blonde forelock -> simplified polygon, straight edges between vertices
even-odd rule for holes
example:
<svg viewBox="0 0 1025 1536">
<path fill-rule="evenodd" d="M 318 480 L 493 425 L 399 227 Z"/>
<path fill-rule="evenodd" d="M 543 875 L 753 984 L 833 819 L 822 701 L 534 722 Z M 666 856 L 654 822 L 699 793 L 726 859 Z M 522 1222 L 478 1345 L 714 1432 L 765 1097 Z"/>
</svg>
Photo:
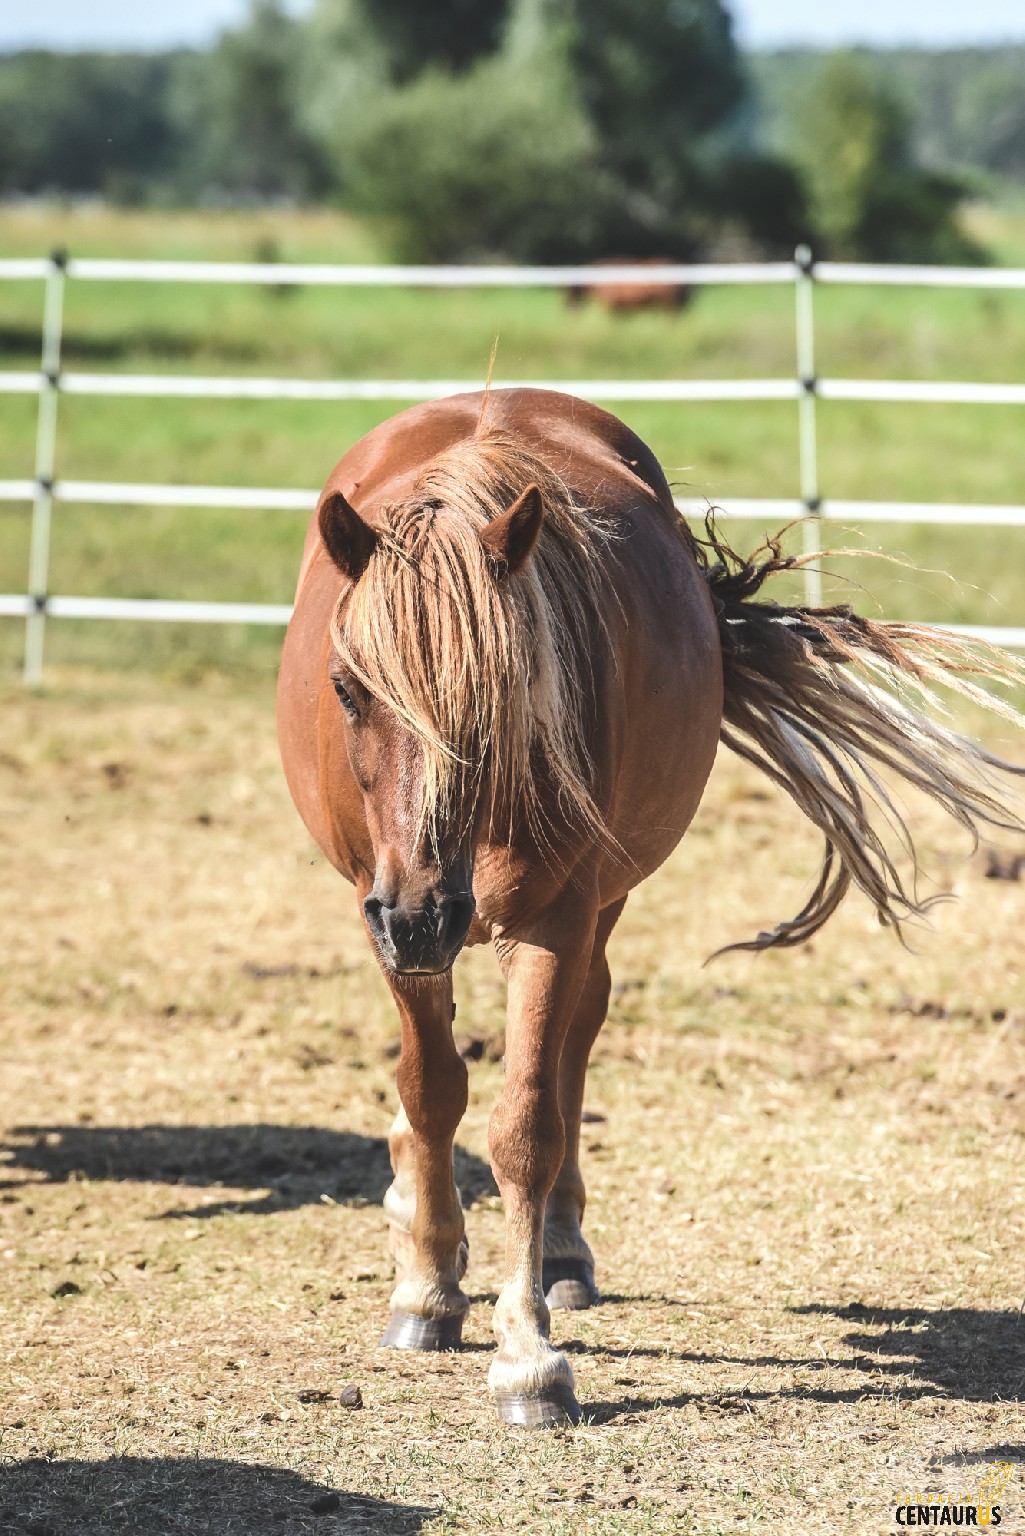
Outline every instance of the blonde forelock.
<svg viewBox="0 0 1025 1536">
<path fill-rule="evenodd" d="M 594 798 L 594 767 L 587 737 L 587 715 L 594 696 L 588 651 L 603 634 L 601 553 L 614 532 L 609 520 L 577 505 L 560 477 L 509 435 L 482 428 L 473 437 L 427 462 L 406 500 L 383 508 L 375 520 L 379 542 L 359 582 L 342 594 L 332 622 L 332 640 L 342 665 L 412 733 L 423 753 L 422 835 L 437 843 L 444 831 L 465 830 L 483 800 L 489 811 L 492 834 L 510 838 L 521 820 L 544 847 L 551 843 L 552 791 L 561 817 L 599 838 L 605 835 L 604 820 Z M 503 579 L 490 564 L 479 533 L 509 507 L 531 481 L 541 490 L 545 516 L 539 543 L 524 568 Z"/>
</svg>

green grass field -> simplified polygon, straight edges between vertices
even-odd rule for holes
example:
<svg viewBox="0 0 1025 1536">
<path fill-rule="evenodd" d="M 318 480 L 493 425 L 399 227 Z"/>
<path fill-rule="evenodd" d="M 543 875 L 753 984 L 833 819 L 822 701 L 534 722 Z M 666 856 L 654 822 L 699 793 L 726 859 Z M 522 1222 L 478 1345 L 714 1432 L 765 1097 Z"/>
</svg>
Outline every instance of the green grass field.
<svg viewBox="0 0 1025 1536">
<path fill-rule="evenodd" d="M 546 291 L 291 290 L 81 282 L 67 288 L 65 365 L 88 370 L 232 373 L 316 377 L 482 377 L 493 341 L 499 337 L 496 383 L 535 378 L 788 376 L 794 371 L 793 295 L 789 288 L 705 289 L 681 315 L 610 316 L 593 305 L 569 311 L 558 293 Z M 394 409 L 392 405 L 79 399 L 61 401 L 58 474 L 69 478 L 317 488 L 348 445 Z M 55 518 L 51 590 L 71 593 L 277 601 L 290 599 L 305 518 L 298 514 L 75 507 L 60 507 Z M 1016 409 L 832 404 L 819 408 L 822 494 L 840 498 L 1025 502 L 1025 468 Z M 826 288 L 816 294 L 818 366 L 823 375 L 1016 381 L 1025 376 L 1025 294 Z M 366 231 L 341 215 L 326 213 L 151 213 L 6 209 L 0 217 L 0 255 L 41 254 L 60 245 L 76 254 L 235 259 L 374 260 L 382 255 Z M 1011 531 L 903 527 L 829 531 L 837 543 L 898 554 L 916 570 L 858 560 L 831 564 L 886 613 L 951 621 L 1013 623 L 1025 616 L 1025 535 Z M 619 411 L 653 447 L 680 490 L 699 496 L 794 496 L 798 477 L 796 411 L 790 404 L 626 405 Z M 54 622 L 48 652 L 55 661 L 118 666 L 129 662 L 186 676 L 213 667 L 263 670 L 274 665 L 278 633 Z M 0 349 L 4 368 L 31 367 L 38 360 L 41 283 L 0 284 Z M 0 477 L 28 477 L 32 468 L 35 400 L 0 396 Z M 0 591 L 25 590 L 29 509 L 0 503 Z M 997 255 L 1015 259 L 1025 218 L 983 209 L 974 218 Z M 18 664 L 20 624 L 2 622 L 0 656 L 5 669 Z M 756 529 L 737 528 L 736 542 L 750 544 Z"/>
</svg>

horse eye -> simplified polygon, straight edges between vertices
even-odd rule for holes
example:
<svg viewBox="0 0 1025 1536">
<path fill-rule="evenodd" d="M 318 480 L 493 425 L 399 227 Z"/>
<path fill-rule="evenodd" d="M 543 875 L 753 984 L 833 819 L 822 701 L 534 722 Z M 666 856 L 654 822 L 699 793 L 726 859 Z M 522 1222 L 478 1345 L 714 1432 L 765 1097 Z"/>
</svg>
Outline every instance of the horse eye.
<svg viewBox="0 0 1025 1536">
<path fill-rule="evenodd" d="M 341 681 L 332 678 L 333 688 L 345 712 L 351 719 L 355 719 L 358 713 L 355 703 Z"/>
</svg>

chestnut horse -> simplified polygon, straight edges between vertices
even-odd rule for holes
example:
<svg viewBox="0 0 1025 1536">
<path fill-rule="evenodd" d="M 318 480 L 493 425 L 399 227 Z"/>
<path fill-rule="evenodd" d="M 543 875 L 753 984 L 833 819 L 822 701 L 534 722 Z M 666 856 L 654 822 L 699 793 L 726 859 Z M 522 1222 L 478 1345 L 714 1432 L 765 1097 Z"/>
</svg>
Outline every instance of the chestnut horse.
<svg viewBox="0 0 1025 1536">
<path fill-rule="evenodd" d="M 578 1156 L 585 1069 L 609 1001 L 606 944 L 631 889 L 665 861 L 693 818 L 721 739 L 765 770 L 825 833 L 822 874 L 803 911 L 746 946 L 793 945 L 818 930 L 854 880 L 891 926 L 922 910 L 867 817 L 870 800 L 907 832 L 877 773 L 881 768 L 927 791 L 966 826 L 1019 825 L 991 781 L 1002 765 L 877 686 L 899 678 L 925 693 L 935 680 L 988 700 L 967 675 L 1019 678 L 1010 659 L 918 626 L 865 621 L 846 609 L 788 609 L 755 599 L 766 576 L 796 563 L 770 542 L 759 561 L 738 561 L 711 532 L 700 542 L 687 530 L 652 452 L 614 416 L 562 393 L 515 388 L 447 399 L 406 410 L 358 441 L 331 474 L 308 538 L 279 679 L 279 728 L 285 772 L 299 812 L 324 854 L 355 887 L 371 945 L 393 995 L 401 1023 L 400 1112 L 389 1137 L 394 1179 L 384 1199 L 398 1275 L 383 1343 L 400 1348 L 455 1348 L 469 1301 L 459 1286 L 468 1255 L 451 1151 L 467 1101 L 467 1070 L 453 1043 L 453 963 L 463 945 L 492 942 L 508 984 L 505 1084 L 489 1125 L 489 1154 L 504 1204 L 508 1243 L 489 1382 L 500 1416 L 517 1425 L 563 1424 L 580 1418 L 568 1358 L 550 1343 L 550 1309 L 597 1303 L 592 1253 L 580 1229 L 586 1197 Z"/>
<path fill-rule="evenodd" d="M 566 301 L 572 308 L 592 298 L 612 313 L 629 313 L 645 309 L 681 310 L 688 305 L 692 297 L 692 289 L 688 284 L 660 282 L 655 280 L 644 282 L 610 282 L 601 280 L 601 268 L 610 266 L 659 267 L 673 265 L 669 258 L 624 258 L 619 260 L 609 259 L 592 263 L 596 274 L 594 283 L 572 284 L 566 291 Z"/>
</svg>

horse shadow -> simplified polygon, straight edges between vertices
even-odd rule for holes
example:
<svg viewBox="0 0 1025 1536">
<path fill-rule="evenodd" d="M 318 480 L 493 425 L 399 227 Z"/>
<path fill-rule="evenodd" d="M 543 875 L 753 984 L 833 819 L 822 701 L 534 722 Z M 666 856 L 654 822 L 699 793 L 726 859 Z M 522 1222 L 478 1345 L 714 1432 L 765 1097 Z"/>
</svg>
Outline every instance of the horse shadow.
<svg viewBox="0 0 1025 1536">
<path fill-rule="evenodd" d="M 0 1145 L 0 1191 L 27 1190 L 40 1182 L 57 1183 L 78 1180 L 132 1182 L 228 1190 L 232 1193 L 191 1208 L 176 1207 L 162 1214 L 168 1219 L 201 1219 L 225 1213 L 269 1215 L 311 1204 L 380 1204 L 392 1176 L 386 1140 L 346 1131 L 259 1123 L 216 1126 L 181 1126 L 101 1127 L 88 1124 L 16 1126 Z M 463 1148 L 455 1149 L 456 1178 L 466 1207 L 497 1190 L 488 1164 Z M 36 1177 L 17 1179 L 10 1175 L 19 1171 Z M 233 1192 L 260 1191 L 249 1199 Z"/>
<path fill-rule="evenodd" d="M 108 1536 L 113 1529 L 127 1536 L 151 1536 L 152 1532 L 175 1530 L 194 1536 L 217 1532 L 219 1536 L 251 1536 L 287 1532 L 289 1536 L 343 1529 L 360 1531 L 368 1536 L 415 1536 L 440 1510 L 331 1489 L 290 1470 L 257 1464 L 251 1465 L 209 1458 L 115 1457 L 103 1460 L 48 1459 L 6 1460 L 0 1466 L 0 1530 L 42 1536 Z"/>
<path fill-rule="evenodd" d="M 157 326 L 136 325 L 115 335 L 97 335 L 71 329 L 64 332 L 62 339 L 62 356 L 67 363 L 90 362 L 114 362 L 141 352 L 153 358 L 178 360 L 195 356 L 203 347 L 205 339 L 201 334 L 191 335 Z M 0 350 L 12 356 L 38 356 L 40 348 L 40 331 L 38 326 L 9 323 L 0 326 Z M 241 337 L 231 339 L 222 336 L 218 341 L 218 349 L 222 356 L 237 361 L 252 361 L 260 349 L 251 341 Z"/>
<path fill-rule="evenodd" d="M 812 1304 L 791 1308 L 793 1314 L 831 1317 L 853 1326 L 843 1337 L 843 1342 L 857 1352 L 859 1360 L 877 1371 L 907 1376 L 936 1395 L 964 1401 L 1019 1401 L 1025 1386 L 1025 1320 L 1019 1310 L 991 1310 L 962 1307 L 945 1308 L 875 1307 L 856 1302 L 843 1306 Z"/>
<path fill-rule="evenodd" d="M 759 1403 L 790 1398 L 820 1404 L 856 1403 L 867 1398 L 936 1399 L 984 1403 L 1021 1401 L 1025 1384 L 1025 1320 L 1019 1312 L 964 1308 L 882 1308 L 856 1302 L 842 1307 L 816 1303 L 789 1308 L 793 1316 L 830 1317 L 854 1325 L 842 1337 L 850 1356 L 834 1348 L 827 1360 L 820 1354 L 793 1355 L 771 1354 L 749 1355 L 674 1351 L 675 1360 L 698 1365 L 738 1367 L 746 1371 L 789 1369 L 806 1372 L 805 1379 L 789 1387 L 760 1386 L 751 1378 L 744 1387 L 659 1395 L 629 1393 L 618 1399 L 589 1404 L 585 1412 L 596 1425 L 636 1413 L 692 1406 L 717 1417 L 756 1411 Z M 666 1358 L 664 1349 L 587 1346 L 571 1341 L 562 1348 L 613 1358 Z M 850 1385 L 815 1385 L 814 1374 L 839 1368 L 850 1372 Z M 1007 1459 L 1025 1459 L 1025 1446 L 1003 1447 Z"/>
</svg>

